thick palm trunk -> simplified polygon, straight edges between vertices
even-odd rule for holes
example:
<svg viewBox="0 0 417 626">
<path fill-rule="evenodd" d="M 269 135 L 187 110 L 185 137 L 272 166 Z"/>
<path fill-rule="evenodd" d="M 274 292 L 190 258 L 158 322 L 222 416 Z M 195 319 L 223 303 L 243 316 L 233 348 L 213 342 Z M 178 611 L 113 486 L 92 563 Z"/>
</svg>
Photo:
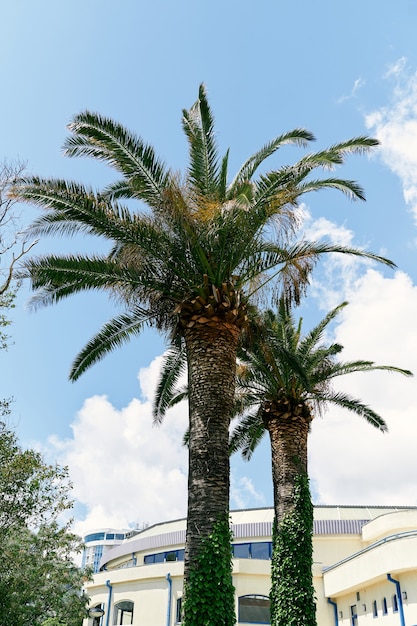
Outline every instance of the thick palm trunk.
<svg viewBox="0 0 417 626">
<path fill-rule="evenodd" d="M 228 523 L 230 474 L 229 459 L 229 423 L 234 400 L 237 344 L 240 330 L 237 326 L 213 315 L 210 319 L 196 319 L 183 330 L 187 348 L 190 428 L 189 439 L 189 467 L 187 529 L 185 555 L 185 572 L 186 606 L 195 605 L 196 598 L 192 598 L 193 594 L 202 595 L 203 591 L 190 585 L 191 573 L 201 567 L 202 550 L 207 548 L 207 540 L 218 522 Z M 203 574 L 205 578 L 204 585 L 208 593 L 208 598 L 213 596 L 210 584 L 225 585 L 231 589 L 231 571 L 230 536 L 227 536 L 219 559 L 224 562 L 212 563 L 213 572 L 207 571 L 206 564 Z M 217 610 L 218 620 L 212 622 L 213 626 L 234 623 L 234 619 L 227 621 L 220 605 Z M 210 623 L 201 615 L 194 623 L 185 613 L 186 626 Z M 217 568 L 223 568 L 225 579 L 223 583 L 215 583 Z M 198 597 L 199 606 L 204 606 L 204 598 Z M 216 593 L 227 592 L 221 588 Z"/>
<path fill-rule="evenodd" d="M 270 435 L 271 445 L 275 519 L 273 538 L 273 552 L 271 570 L 271 626 L 316 626 L 314 592 L 312 571 L 313 557 L 312 535 L 313 531 L 313 508 L 309 489 L 307 471 L 307 442 L 311 416 L 309 407 L 302 403 L 292 406 L 282 403 L 281 406 L 271 405 L 265 407 L 264 420 Z"/>
<path fill-rule="evenodd" d="M 297 476 L 302 475 L 307 475 L 307 457 L 308 435 L 311 418 L 309 407 L 302 403 L 292 406 L 287 402 L 283 406 L 265 405 L 263 416 L 265 425 L 270 435 L 275 516 L 278 526 L 282 521 L 284 516 L 293 509 L 294 490 Z"/>
</svg>

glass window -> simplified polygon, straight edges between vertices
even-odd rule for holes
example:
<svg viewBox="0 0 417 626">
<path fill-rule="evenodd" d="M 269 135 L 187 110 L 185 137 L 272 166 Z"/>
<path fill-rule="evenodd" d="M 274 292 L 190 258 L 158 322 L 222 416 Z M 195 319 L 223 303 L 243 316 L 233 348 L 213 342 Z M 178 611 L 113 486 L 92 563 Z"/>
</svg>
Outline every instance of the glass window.
<svg viewBox="0 0 417 626">
<path fill-rule="evenodd" d="M 180 550 L 175 550 L 153 554 L 147 555 L 144 558 L 144 564 L 161 563 L 165 561 L 169 562 L 174 561 L 184 561 L 184 553 L 185 553 L 184 549 L 178 549 Z"/>
<path fill-rule="evenodd" d="M 255 559 L 260 559 L 267 560 L 271 558 L 270 551 L 271 542 L 259 542 L 251 544 L 251 557 Z"/>
<path fill-rule="evenodd" d="M 94 557 L 93 566 L 94 573 L 97 573 L 99 570 L 100 563 L 103 553 L 103 547 L 104 546 L 100 545 L 95 547 L 94 553 Z"/>
<path fill-rule="evenodd" d="M 144 558 L 144 564 L 151 564 L 155 562 L 155 555 L 153 554 L 149 555 L 146 555 Z"/>
<path fill-rule="evenodd" d="M 244 559 L 250 558 L 250 545 L 249 543 L 245 543 L 243 544 L 235 544 L 232 546 L 233 550 L 233 554 L 234 558 L 246 558 Z"/>
<path fill-rule="evenodd" d="M 92 626 L 100 626 L 100 625 L 102 622 L 102 617 L 96 616 L 94 616 L 92 620 Z M 98 604 L 90 608 L 93 610 L 96 609 L 102 609 L 104 608 L 102 604 Z"/>
<path fill-rule="evenodd" d="M 392 602 L 393 612 L 398 612 L 398 603 L 397 594 L 394 594 L 392 597 Z"/>
<path fill-rule="evenodd" d="M 384 597 L 382 601 L 382 611 L 383 615 L 386 615 L 388 612 L 387 605 L 387 601 L 385 597 Z"/>
<path fill-rule="evenodd" d="M 99 532 L 101 533 L 93 533 L 88 535 L 84 538 L 84 542 L 99 541 L 104 540 L 105 533 L 103 532 Z"/>
<path fill-rule="evenodd" d="M 106 540 L 114 540 L 115 536 L 115 534 L 113 533 L 107 533 L 106 536 Z"/>
<path fill-rule="evenodd" d="M 182 614 L 181 616 L 182 608 L 182 598 L 178 598 L 176 602 L 176 623 L 181 623 L 182 619 Z"/>
<path fill-rule="evenodd" d="M 378 617 L 378 613 L 377 602 L 375 599 L 373 602 L 373 617 Z"/>
<path fill-rule="evenodd" d="M 129 625 L 133 624 L 133 611 L 134 603 L 130 601 L 124 601 L 117 603 L 114 607 L 114 616 L 113 625 Z"/>
<path fill-rule="evenodd" d="M 239 623 L 260 624 L 270 624 L 270 601 L 266 596 L 254 595 L 246 595 L 248 596 L 243 596 L 238 599 L 238 619 Z"/>
</svg>

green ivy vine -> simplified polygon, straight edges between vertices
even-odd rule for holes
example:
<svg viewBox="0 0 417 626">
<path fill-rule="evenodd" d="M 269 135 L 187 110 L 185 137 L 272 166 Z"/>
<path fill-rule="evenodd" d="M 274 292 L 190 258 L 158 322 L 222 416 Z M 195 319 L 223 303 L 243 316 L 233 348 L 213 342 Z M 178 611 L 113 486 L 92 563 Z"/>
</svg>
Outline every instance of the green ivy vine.
<svg viewBox="0 0 417 626">
<path fill-rule="evenodd" d="M 274 522 L 273 535 L 273 549 L 271 569 L 271 590 L 270 594 L 271 614 L 271 626 L 317 626 L 316 617 L 316 608 L 312 574 L 313 556 L 313 508 L 307 475 L 303 474 L 297 477 L 294 492 L 294 507 L 284 518 L 280 525 Z"/>
<path fill-rule="evenodd" d="M 198 561 L 190 569 L 187 586 L 184 593 L 183 617 L 182 626 L 234 626 L 236 622 L 235 609 L 235 592 L 232 580 L 232 554 L 231 547 L 232 535 L 227 516 L 215 523 L 212 533 L 203 541 Z"/>
</svg>

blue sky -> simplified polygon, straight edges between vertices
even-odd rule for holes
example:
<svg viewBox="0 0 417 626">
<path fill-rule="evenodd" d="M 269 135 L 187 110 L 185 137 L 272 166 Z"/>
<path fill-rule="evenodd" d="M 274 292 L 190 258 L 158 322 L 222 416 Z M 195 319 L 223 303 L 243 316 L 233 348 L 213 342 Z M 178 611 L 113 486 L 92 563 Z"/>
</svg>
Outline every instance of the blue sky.
<svg viewBox="0 0 417 626">
<path fill-rule="evenodd" d="M 199 84 L 204 81 L 215 116 L 221 152 L 231 147 L 231 172 L 269 139 L 295 127 L 306 127 L 317 136 L 316 149 L 364 133 L 378 137 L 383 144 L 371 157 L 353 156 L 337 174 L 360 181 L 366 192 L 367 203 L 352 203 L 333 191 L 305 197 L 306 229 L 310 236 L 322 236 L 384 254 L 397 263 L 397 272 L 357 262 L 331 259 L 319 266 L 302 309 L 306 327 L 344 299 L 352 302 L 333 331 L 351 358 L 365 358 L 417 370 L 415 318 L 417 311 L 417 46 L 415 38 L 417 1 L 353 0 L 348 4 L 326 1 L 281 3 L 273 1 L 160 1 L 53 0 L 7 0 L 2 3 L 0 159 L 23 159 L 30 173 L 79 180 L 98 187 L 114 176 L 107 167 L 85 160 L 64 158 L 60 152 L 71 116 L 87 108 L 115 118 L 153 144 L 160 156 L 175 169 L 185 168 L 188 149 L 181 128 L 181 110 L 195 102 Z M 68 382 L 68 370 L 79 349 L 115 312 L 102 294 L 80 296 L 58 306 L 33 312 L 27 309 L 28 286 L 20 290 L 11 330 L 14 345 L 0 357 L 1 377 L 0 396 L 15 396 L 13 421 L 23 443 L 40 447 L 48 456 L 69 464 L 73 478 L 79 527 L 150 521 L 185 515 L 186 455 L 179 443 L 186 420 L 186 407 L 176 409 L 159 431 L 151 427 L 149 405 L 164 340 L 151 332 L 104 359 L 74 384 Z M 388 422 L 391 433 L 384 437 L 356 418 L 329 411 L 312 426 L 310 468 L 315 499 L 323 503 L 417 504 L 414 413 L 416 382 L 382 374 L 342 383 L 351 391 L 380 411 Z M 269 450 L 266 441 L 249 464 L 233 459 L 232 507 L 272 505 Z M 34 251 L 99 249 L 93 240 L 40 240 Z M 300 155 L 295 148 L 285 148 L 274 163 L 292 162 Z M 21 208 L 21 225 L 28 225 L 38 212 L 26 206 Z"/>
</svg>

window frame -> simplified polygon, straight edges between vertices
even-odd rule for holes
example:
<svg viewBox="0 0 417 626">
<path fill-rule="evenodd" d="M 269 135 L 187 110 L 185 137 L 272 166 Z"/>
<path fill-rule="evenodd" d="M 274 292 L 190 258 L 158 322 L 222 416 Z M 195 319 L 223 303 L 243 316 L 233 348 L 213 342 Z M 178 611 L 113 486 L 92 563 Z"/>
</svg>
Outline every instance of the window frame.
<svg viewBox="0 0 417 626">
<path fill-rule="evenodd" d="M 247 594 L 238 597 L 238 624 L 264 624 L 269 625 L 271 624 L 270 607 L 270 601 L 269 597 L 261 594 Z M 242 617 L 247 617 L 247 615 L 241 615 L 241 600 L 245 599 L 262 600 L 268 602 L 269 616 L 268 621 L 251 621 L 243 620 Z"/>
</svg>

